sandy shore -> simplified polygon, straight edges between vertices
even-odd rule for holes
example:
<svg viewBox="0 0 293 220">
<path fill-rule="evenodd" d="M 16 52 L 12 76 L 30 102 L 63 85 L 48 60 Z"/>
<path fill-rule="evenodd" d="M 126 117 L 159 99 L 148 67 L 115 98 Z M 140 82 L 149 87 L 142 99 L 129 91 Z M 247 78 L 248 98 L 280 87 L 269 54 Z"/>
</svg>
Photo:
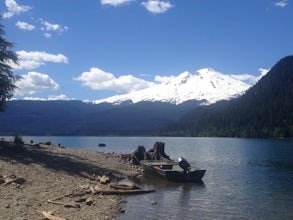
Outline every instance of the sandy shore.
<svg viewBox="0 0 293 220">
<path fill-rule="evenodd" d="M 98 219 L 114 219 L 119 213 L 123 212 L 123 201 L 121 196 L 115 195 L 103 195 L 99 194 L 91 195 L 79 195 L 78 193 L 87 188 L 94 186 L 105 188 L 106 186 L 97 181 L 97 176 L 101 176 L 105 174 L 110 177 L 110 181 L 114 181 L 127 177 L 134 177 L 142 173 L 141 169 L 122 159 L 120 155 L 114 154 L 59 147 L 41 144 L 37 145 L 25 145 L 25 150 L 21 152 L 17 153 L 7 149 L 6 142 L 0 142 L 0 177 L 2 181 L 0 185 L 0 219 L 10 220 L 36 220 L 43 219 L 42 212 L 49 212 L 55 215 L 69 220 Z M 19 179 L 11 184 L 4 184 L 2 179 L 9 177 Z M 65 208 L 64 204 L 73 203 L 80 207 Z M 55 201 L 61 204 L 55 204 L 48 202 L 48 200 Z M 90 199 L 88 204 L 83 200 Z"/>
</svg>

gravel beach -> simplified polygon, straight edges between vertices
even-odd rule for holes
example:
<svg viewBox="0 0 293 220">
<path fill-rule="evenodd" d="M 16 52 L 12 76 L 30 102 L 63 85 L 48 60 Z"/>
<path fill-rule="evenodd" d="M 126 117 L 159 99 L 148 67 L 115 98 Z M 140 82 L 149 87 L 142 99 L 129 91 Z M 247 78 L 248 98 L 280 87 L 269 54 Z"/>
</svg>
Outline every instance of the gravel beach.
<svg viewBox="0 0 293 220">
<path fill-rule="evenodd" d="M 21 152 L 16 152 L 9 150 L 9 143 L 5 141 L 0 141 L 0 193 L 1 197 L 0 204 L 0 219 L 10 220 L 34 220 L 45 219 L 45 214 L 62 219 L 74 220 L 93 219 L 115 219 L 119 213 L 123 212 L 123 199 L 121 195 L 111 195 L 83 193 L 97 188 L 102 189 L 107 189 L 110 184 L 102 184 L 99 180 L 103 175 L 110 179 L 111 183 L 127 177 L 134 178 L 142 173 L 141 167 L 132 165 L 118 154 L 114 153 L 107 153 L 54 146 L 42 144 L 32 145 L 26 144 Z"/>
</svg>

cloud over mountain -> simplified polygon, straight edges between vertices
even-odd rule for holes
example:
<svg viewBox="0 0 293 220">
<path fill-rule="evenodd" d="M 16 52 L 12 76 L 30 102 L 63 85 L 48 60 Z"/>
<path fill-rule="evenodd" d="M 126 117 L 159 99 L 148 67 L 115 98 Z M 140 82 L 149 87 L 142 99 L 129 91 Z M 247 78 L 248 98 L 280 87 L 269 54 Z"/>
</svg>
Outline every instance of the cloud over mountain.
<svg viewBox="0 0 293 220">
<path fill-rule="evenodd" d="M 91 68 L 89 72 L 84 72 L 78 77 L 74 78 L 74 80 L 81 81 L 83 85 L 89 87 L 94 90 L 112 90 L 120 92 L 130 92 L 135 91 L 146 88 L 154 84 L 152 83 L 144 80 L 133 76 L 131 75 L 125 75 L 117 77 L 115 77 L 112 73 L 106 72 L 98 68 Z"/>
<path fill-rule="evenodd" d="M 49 95 L 48 98 L 31 97 L 24 97 L 23 100 L 29 100 L 33 101 L 31 100 L 38 101 L 49 101 L 64 100 L 68 101 L 69 100 L 74 100 L 76 99 L 68 98 L 65 94 L 62 94 L 58 95 Z"/>
</svg>

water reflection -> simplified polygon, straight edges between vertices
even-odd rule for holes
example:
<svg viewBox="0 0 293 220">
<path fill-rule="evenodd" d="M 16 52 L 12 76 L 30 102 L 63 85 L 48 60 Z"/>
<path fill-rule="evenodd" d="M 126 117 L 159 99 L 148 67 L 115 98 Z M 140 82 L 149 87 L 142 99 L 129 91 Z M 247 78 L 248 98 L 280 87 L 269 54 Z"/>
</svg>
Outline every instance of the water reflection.
<svg viewBox="0 0 293 220">
<path fill-rule="evenodd" d="M 143 188 L 148 189 L 156 189 L 156 193 L 147 194 L 140 196 L 133 196 L 127 197 L 127 201 L 126 208 L 128 212 L 122 215 L 117 219 L 140 219 L 138 218 L 147 219 L 180 219 L 184 218 L 188 219 L 192 219 L 192 212 L 186 210 L 189 209 L 193 209 L 196 198 L 196 193 L 204 189 L 206 184 L 202 181 L 197 183 L 176 183 L 167 181 L 159 177 L 146 175 L 140 177 L 138 184 Z"/>
<path fill-rule="evenodd" d="M 202 180 L 198 182 L 194 183 L 180 183 L 168 181 L 164 179 L 154 175 L 144 174 L 145 175 L 141 175 L 138 180 L 135 180 L 140 184 L 146 186 L 154 186 L 154 187 L 159 189 L 161 188 L 165 189 L 172 188 L 178 188 L 182 187 L 183 192 L 184 191 L 187 191 L 191 189 L 192 186 L 205 186 L 204 182 Z"/>
<path fill-rule="evenodd" d="M 179 196 L 179 200 L 178 198 L 180 205 L 181 206 L 185 207 L 190 205 L 191 197 L 191 193 L 190 193 L 192 189 L 193 184 L 183 184 L 179 189 L 180 193 Z"/>
</svg>

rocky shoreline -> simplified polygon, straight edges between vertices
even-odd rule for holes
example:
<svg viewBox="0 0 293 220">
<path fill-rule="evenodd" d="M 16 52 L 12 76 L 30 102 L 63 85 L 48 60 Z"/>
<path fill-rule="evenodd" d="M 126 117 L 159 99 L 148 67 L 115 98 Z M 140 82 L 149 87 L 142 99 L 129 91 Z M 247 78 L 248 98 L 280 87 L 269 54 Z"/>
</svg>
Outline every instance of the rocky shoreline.
<svg viewBox="0 0 293 220">
<path fill-rule="evenodd" d="M 0 205 L 0 219 L 24 220 L 50 219 L 50 215 L 54 219 L 76 219 L 80 220 L 87 219 L 115 219 L 119 214 L 123 212 L 123 199 L 121 195 L 109 193 L 105 194 L 101 193 L 96 193 L 110 188 L 108 182 L 114 183 L 124 178 L 135 178 L 142 173 L 141 168 L 132 164 L 127 160 L 123 159 L 122 155 L 114 153 L 107 153 L 85 150 L 75 149 L 45 144 L 25 144 L 22 150 L 18 152 L 11 150 L 11 143 L 3 140 L 0 143 L 0 192 L 1 196 Z M 100 181 L 103 176 L 107 179 L 105 182 Z"/>
</svg>

